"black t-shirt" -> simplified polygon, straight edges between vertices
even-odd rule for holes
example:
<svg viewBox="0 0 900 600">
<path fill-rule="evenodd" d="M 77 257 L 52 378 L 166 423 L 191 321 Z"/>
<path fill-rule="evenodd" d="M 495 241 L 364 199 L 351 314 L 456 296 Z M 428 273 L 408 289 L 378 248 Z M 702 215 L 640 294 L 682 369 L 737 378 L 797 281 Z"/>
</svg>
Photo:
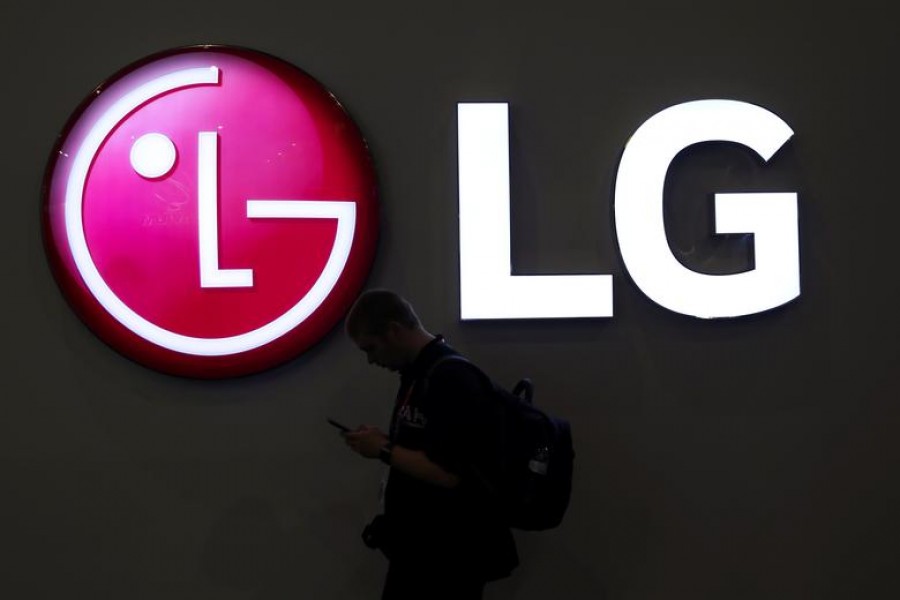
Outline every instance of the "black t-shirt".
<svg viewBox="0 0 900 600">
<path fill-rule="evenodd" d="M 483 483 L 498 469 L 501 455 L 499 446 L 501 421 L 500 405 L 489 395 L 488 383 L 477 369 L 463 361 L 448 360 L 430 369 L 442 357 L 459 354 L 438 336 L 422 350 L 412 365 L 401 373 L 401 383 L 392 420 L 391 437 L 394 444 L 412 450 L 423 451 L 430 460 L 461 478 L 457 488 L 448 489 L 424 482 L 395 469 L 391 469 L 385 493 L 385 513 L 391 526 L 394 549 L 390 559 L 441 565 L 479 574 L 490 580 L 507 575 L 518 563 L 514 540 L 509 529 L 497 516 L 492 500 Z"/>
</svg>

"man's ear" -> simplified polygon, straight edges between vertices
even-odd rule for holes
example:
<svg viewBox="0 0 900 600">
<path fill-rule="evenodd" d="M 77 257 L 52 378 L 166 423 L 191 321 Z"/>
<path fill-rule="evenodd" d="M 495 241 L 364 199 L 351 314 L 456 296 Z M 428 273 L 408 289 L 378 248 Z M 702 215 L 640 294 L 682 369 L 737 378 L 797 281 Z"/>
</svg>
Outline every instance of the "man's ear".
<svg viewBox="0 0 900 600">
<path fill-rule="evenodd" d="M 384 337 L 390 341 L 394 341 L 398 340 L 402 333 L 403 328 L 401 324 L 395 321 L 389 321 L 386 326 L 385 331 Z"/>
</svg>

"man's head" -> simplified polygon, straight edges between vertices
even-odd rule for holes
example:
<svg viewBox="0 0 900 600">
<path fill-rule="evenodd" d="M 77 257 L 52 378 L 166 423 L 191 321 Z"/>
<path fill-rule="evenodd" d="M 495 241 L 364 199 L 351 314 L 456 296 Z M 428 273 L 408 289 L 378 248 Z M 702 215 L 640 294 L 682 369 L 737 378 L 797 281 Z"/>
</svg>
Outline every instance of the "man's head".
<svg viewBox="0 0 900 600">
<path fill-rule="evenodd" d="M 345 323 L 346 332 L 362 351 L 366 353 L 369 362 L 396 372 L 411 364 L 421 349 L 433 336 L 424 330 L 418 317 L 409 302 L 394 292 L 387 290 L 370 290 L 361 295 L 350 310 Z"/>
</svg>

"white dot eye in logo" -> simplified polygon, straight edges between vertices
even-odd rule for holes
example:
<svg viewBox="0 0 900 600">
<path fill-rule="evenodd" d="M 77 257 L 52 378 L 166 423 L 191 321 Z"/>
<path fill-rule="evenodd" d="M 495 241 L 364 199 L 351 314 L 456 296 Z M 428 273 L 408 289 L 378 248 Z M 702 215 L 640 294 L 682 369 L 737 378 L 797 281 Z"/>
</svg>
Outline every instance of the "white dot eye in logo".
<svg viewBox="0 0 900 600">
<path fill-rule="evenodd" d="M 308 75 L 272 57 L 246 50 L 200 47 L 173 52 L 142 64 L 110 84 L 72 121 L 53 166 L 45 202 L 45 220 L 56 276 L 76 310 L 104 339 L 126 355 L 155 368 L 189 376 L 214 377 L 252 372 L 283 362 L 318 341 L 339 320 L 361 286 L 370 265 L 377 229 L 375 178 L 365 144 L 356 127 L 334 98 Z"/>
<path fill-rule="evenodd" d="M 130 158 L 132 166 L 137 173 L 148 179 L 156 179 L 167 175 L 175 165 L 176 157 L 176 149 L 173 142 L 163 134 L 155 133 L 149 133 L 138 139 L 132 147 Z"/>
</svg>

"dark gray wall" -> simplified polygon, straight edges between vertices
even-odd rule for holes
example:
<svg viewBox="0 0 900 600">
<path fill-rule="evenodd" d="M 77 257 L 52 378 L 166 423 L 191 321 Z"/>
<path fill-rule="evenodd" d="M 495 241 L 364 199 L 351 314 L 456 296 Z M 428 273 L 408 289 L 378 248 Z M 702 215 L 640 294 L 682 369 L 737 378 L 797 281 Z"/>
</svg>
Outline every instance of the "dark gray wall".
<svg viewBox="0 0 900 600">
<path fill-rule="evenodd" d="M 385 423 L 395 381 L 371 368 L 337 330 L 302 357 L 267 373 L 231 381 L 201 382 L 164 376 L 126 360 L 95 337 L 71 311 L 53 281 L 40 243 L 40 189 L 47 156 L 68 115 L 96 84 L 130 62 L 162 49 L 197 43 L 239 44 L 270 52 L 305 69 L 332 90 L 354 116 L 371 145 L 382 186 L 383 235 L 369 285 L 397 288 L 417 305 L 424 319 L 506 384 L 530 374 L 543 406 L 573 421 L 578 454 L 574 497 L 566 522 L 556 531 L 519 537 L 523 565 L 513 578 L 492 587 L 491 599 L 820 598 L 897 598 L 899 422 L 897 379 L 889 370 L 897 357 L 896 279 L 898 48 L 895 22 L 857 2 L 836 9 L 799 1 L 675 5 L 659 0 L 611 5 L 581 2 L 519 3 L 234 2 L 88 2 L 4 6 L 2 35 L 4 216 L 2 222 L 3 397 L 0 420 L 0 595 L 10 598 L 186 599 L 375 598 L 385 563 L 358 543 L 358 532 L 375 510 L 380 467 L 349 454 L 323 419 Z M 681 157 L 669 186 L 673 246 L 679 253 L 698 243 L 707 264 L 745 260 L 749 248 L 707 241 L 710 192 L 730 189 L 796 190 L 800 198 L 802 297 L 766 315 L 728 322 L 700 322 L 659 309 L 630 282 L 615 248 L 610 197 L 619 156 L 630 134 L 650 115 L 676 102 L 718 96 L 765 105 L 788 122 L 797 134 L 766 169 L 736 148 L 699 148 Z M 461 100 L 508 100 L 512 118 L 513 255 L 517 273 L 604 272 L 614 274 L 616 316 L 608 321 L 460 323 L 458 317 L 455 103 Z"/>
</svg>

